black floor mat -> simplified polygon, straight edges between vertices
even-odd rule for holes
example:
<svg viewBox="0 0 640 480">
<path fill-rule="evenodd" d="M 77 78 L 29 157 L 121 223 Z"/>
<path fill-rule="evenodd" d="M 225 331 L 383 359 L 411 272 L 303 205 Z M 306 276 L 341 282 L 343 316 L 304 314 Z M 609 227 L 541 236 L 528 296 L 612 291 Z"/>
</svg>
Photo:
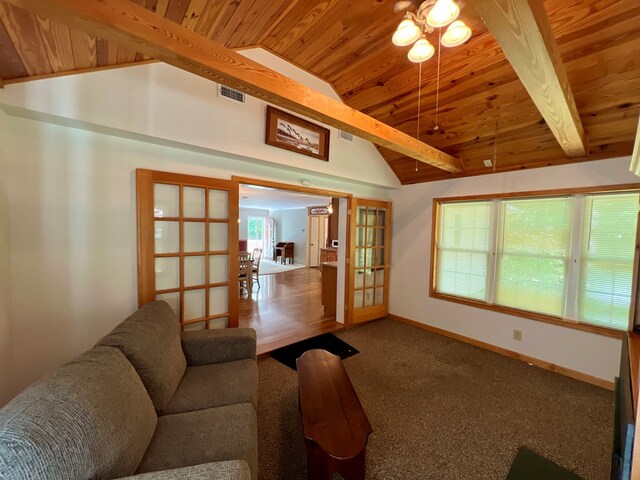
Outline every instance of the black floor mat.
<svg viewBox="0 0 640 480">
<path fill-rule="evenodd" d="M 506 480 L 582 480 L 581 477 L 559 466 L 553 462 L 539 455 L 525 447 L 520 447 L 513 462 Z"/>
<path fill-rule="evenodd" d="M 272 357 L 290 368 L 297 370 L 296 365 L 296 359 L 308 350 L 315 349 L 322 349 L 340 357 L 343 360 L 359 353 L 359 351 L 337 337 L 331 334 L 323 334 L 276 350 L 270 353 Z"/>
</svg>

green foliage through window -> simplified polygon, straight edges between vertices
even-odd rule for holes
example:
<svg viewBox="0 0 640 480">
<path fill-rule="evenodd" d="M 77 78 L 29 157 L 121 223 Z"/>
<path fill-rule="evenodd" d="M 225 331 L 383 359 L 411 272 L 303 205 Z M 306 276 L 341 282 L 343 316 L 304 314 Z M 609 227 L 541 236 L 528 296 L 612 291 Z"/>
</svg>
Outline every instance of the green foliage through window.
<svg viewBox="0 0 640 480">
<path fill-rule="evenodd" d="M 476 300 L 483 302 L 621 330 L 627 330 L 632 284 L 639 196 L 637 192 L 625 192 L 457 202 L 440 203 L 438 225 L 436 279 L 435 292 Z"/>
</svg>

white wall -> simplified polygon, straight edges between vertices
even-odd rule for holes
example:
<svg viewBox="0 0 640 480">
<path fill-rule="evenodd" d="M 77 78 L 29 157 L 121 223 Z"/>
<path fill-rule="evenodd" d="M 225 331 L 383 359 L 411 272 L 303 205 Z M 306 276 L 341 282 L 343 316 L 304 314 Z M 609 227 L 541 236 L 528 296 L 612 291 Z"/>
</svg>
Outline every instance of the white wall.
<svg viewBox="0 0 640 480">
<path fill-rule="evenodd" d="M 10 224 L 7 176 L 3 174 L 0 177 L 0 406 L 7 402 L 13 393 L 10 380 L 11 372 L 11 308 L 10 304 L 11 298 L 11 271 L 10 264 L 11 260 L 10 247 Z M 6 172 L 6 158 L 4 146 L 6 141 L 6 127 L 7 117 L 0 111 L 0 172 Z"/>
<path fill-rule="evenodd" d="M 259 217 L 264 218 L 269 215 L 269 210 L 265 209 L 249 208 L 240 208 L 239 211 L 240 224 L 239 225 L 239 240 L 247 240 L 248 234 L 248 217 Z"/>
<path fill-rule="evenodd" d="M 399 181 L 371 143 L 358 138 L 352 143 L 341 140 L 336 129 L 331 128 L 330 161 L 326 162 L 264 144 L 267 103 L 247 95 L 246 105 L 238 105 L 216 95 L 217 84 L 166 64 L 154 64 L 116 69 L 10 85 L 0 91 L 0 106 L 11 114 L 29 117 L 116 135 L 203 150 L 215 154 L 233 155 L 237 158 L 256 163 L 285 166 L 304 174 L 308 172 L 325 175 L 329 178 L 345 178 L 356 182 L 393 188 L 399 187 Z M 242 52 L 247 56 L 251 55 L 268 66 L 275 66 L 285 75 L 337 97 L 328 84 L 269 53 L 258 50 Z"/>
<path fill-rule="evenodd" d="M 297 209 L 276 210 L 270 211 L 270 215 L 275 219 L 276 225 L 276 236 L 275 243 L 283 241 L 290 242 L 294 242 L 294 263 L 303 265 L 307 265 L 307 238 L 306 234 L 307 222 L 307 208 L 301 208 Z"/>
<path fill-rule="evenodd" d="M 638 178 L 629 172 L 629 158 L 617 159 L 483 176 L 406 186 L 392 194 L 393 208 L 393 233 L 390 296 L 390 312 L 394 314 L 453 332 L 597 377 L 612 381 L 619 368 L 620 344 L 619 340 L 577 330 L 454 303 L 429 297 L 429 281 L 433 198 L 452 196 L 499 193 L 639 182 Z M 522 330 L 523 338 L 521 342 L 513 340 L 513 329 Z"/>
<path fill-rule="evenodd" d="M 6 324 L 5 296 L 0 295 L 0 341 L 8 341 L 13 351 L 0 347 L 3 356 L 11 355 L 11 362 L 0 361 L 13 374 L 8 383 L 9 395 L 13 395 L 37 379 L 91 346 L 137 307 L 135 189 L 135 168 L 146 168 L 227 179 L 235 175 L 299 184 L 301 174 L 290 170 L 156 145 L 138 141 L 4 115 L 0 111 L 2 126 L 0 151 L 3 155 L 0 189 L 9 200 L 10 269 L 2 268 L 7 259 L 6 236 L 7 229 L 6 198 L 0 194 L 0 227 L 5 234 L 0 237 L 0 292 L 6 292 L 7 271 L 11 281 L 11 322 Z M 355 193 L 370 198 L 388 198 L 388 190 L 313 175 L 305 175 L 315 187 Z"/>
</svg>

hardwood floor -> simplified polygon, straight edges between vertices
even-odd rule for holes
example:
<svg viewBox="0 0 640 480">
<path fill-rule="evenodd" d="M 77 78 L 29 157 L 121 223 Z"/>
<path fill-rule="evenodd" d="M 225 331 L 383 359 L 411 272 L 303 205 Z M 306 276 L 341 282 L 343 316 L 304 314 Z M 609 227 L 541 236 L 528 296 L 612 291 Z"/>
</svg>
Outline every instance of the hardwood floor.
<svg viewBox="0 0 640 480">
<path fill-rule="evenodd" d="M 274 274 L 260 276 L 260 290 L 255 282 L 252 295 L 242 294 L 239 303 L 239 327 L 253 327 L 257 333 L 257 347 L 259 355 L 313 336 L 342 329 L 345 326 L 335 321 L 335 316 L 325 316 L 321 300 L 321 275 L 319 270 L 306 268 Z"/>
</svg>

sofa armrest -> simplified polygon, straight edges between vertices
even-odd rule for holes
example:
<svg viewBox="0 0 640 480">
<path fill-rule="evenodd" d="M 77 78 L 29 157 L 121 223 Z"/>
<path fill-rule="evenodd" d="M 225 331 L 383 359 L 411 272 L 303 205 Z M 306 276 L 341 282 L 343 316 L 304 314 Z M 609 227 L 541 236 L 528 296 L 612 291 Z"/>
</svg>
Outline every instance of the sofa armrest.
<svg viewBox="0 0 640 480">
<path fill-rule="evenodd" d="M 226 461 L 207 463 L 174 469 L 138 474 L 122 478 L 117 480 L 222 480 L 252 480 L 250 468 L 247 462 L 243 460 L 233 460 L 231 461 Z"/>
<path fill-rule="evenodd" d="M 248 328 L 231 328 L 229 329 L 220 329 L 183 332 L 181 338 L 182 346 L 188 365 L 193 366 L 228 362 L 245 359 L 256 359 L 256 333 L 254 329 Z"/>
</svg>

